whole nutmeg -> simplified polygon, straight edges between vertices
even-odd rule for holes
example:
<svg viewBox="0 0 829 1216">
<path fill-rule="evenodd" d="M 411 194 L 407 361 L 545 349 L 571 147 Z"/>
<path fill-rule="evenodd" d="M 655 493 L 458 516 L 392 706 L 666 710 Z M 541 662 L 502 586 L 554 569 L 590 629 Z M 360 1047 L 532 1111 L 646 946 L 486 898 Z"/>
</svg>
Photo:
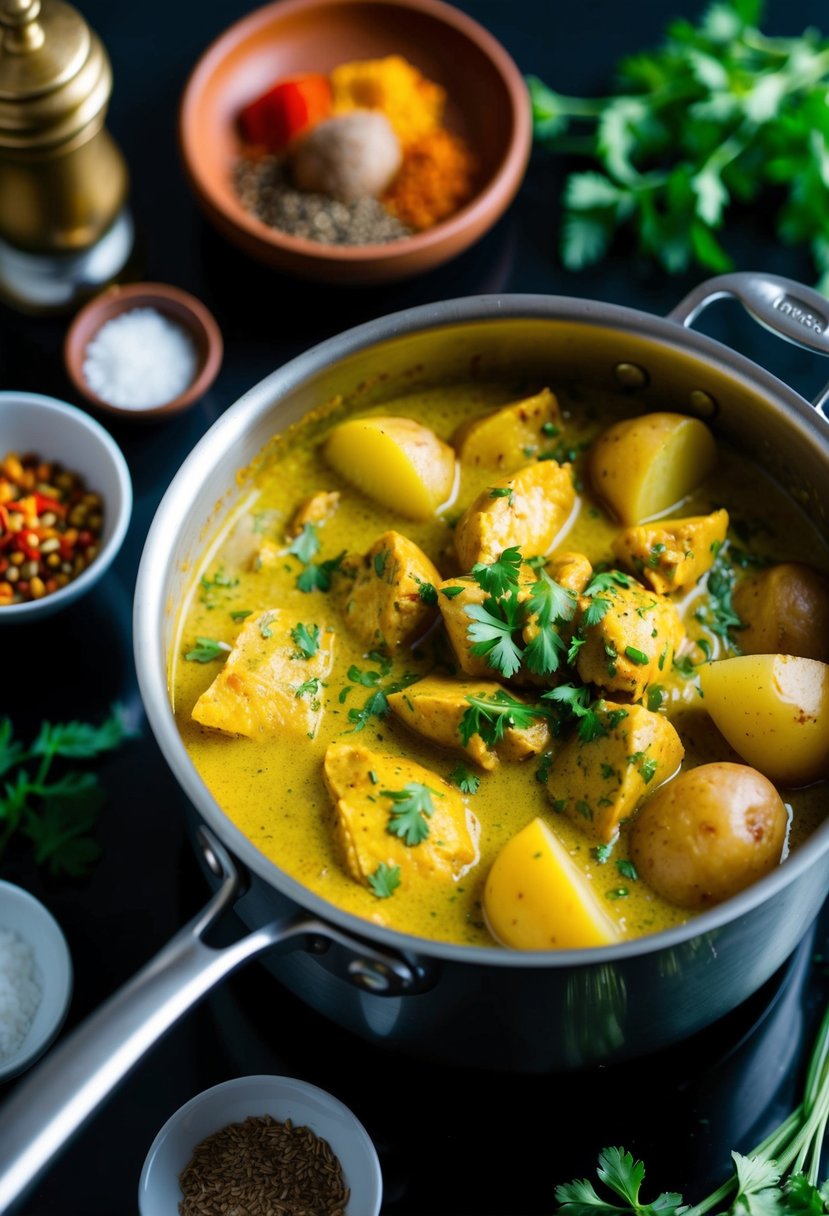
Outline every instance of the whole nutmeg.
<svg viewBox="0 0 829 1216">
<path fill-rule="evenodd" d="M 317 124 L 293 146 L 290 157 L 291 173 L 294 184 L 299 190 L 330 195 L 344 203 L 368 196 L 378 197 L 399 170 L 402 159 L 400 144 L 387 118 L 379 111 L 356 109 L 332 117 Z"/>
</svg>

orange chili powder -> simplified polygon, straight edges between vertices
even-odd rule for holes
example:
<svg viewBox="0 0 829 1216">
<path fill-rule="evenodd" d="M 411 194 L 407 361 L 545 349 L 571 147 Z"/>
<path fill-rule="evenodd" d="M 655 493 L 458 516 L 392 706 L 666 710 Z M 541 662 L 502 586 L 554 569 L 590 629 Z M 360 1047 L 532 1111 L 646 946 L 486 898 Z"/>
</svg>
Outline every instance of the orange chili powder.
<svg viewBox="0 0 829 1216">
<path fill-rule="evenodd" d="M 426 229 L 455 212 L 472 194 L 477 166 L 474 156 L 463 139 L 440 127 L 423 134 L 404 147 L 402 166 L 391 184 L 380 200 L 403 224 L 417 231 Z"/>
</svg>

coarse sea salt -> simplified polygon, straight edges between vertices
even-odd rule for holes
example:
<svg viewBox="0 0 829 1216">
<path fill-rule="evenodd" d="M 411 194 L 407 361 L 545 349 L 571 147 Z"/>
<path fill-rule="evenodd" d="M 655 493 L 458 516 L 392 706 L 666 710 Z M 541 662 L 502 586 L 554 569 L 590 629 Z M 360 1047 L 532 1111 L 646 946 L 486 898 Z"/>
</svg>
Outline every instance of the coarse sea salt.
<svg viewBox="0 0 829 1216">
<path fill-rule="evenodd" d="M 90 390 L 114 407 L 139 410 L 164 405 L 178 396 L 193 382 L 197 368 L 197 353 L 194 343 L 182 327 L 151 307 L 139 307 L 125 312 L 104 323 L 85 348 L 83 373 Z"/>
<path fill-rule="evenodd" d="M 0 926 L 0 1063 L 15 1054 L 24 1041 L 30 1029 L 42 997 L 42 991 L 37 975 L 34 953 L 30 944 L 12 930 Z"/>
</svg>

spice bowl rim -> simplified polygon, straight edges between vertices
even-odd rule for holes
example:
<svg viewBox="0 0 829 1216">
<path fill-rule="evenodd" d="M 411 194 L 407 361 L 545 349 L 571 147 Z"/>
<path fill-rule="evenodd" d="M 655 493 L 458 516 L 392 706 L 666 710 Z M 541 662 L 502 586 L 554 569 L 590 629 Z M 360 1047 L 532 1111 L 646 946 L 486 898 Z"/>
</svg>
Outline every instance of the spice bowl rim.
<svg viewBox="0 0 829 1216">
<path fill-rule="evenodd" d="M 0 1063 L 0 1082 L 8 1081 L 22 1073 L 43 1055 L 59 1033 L 69 1008 L 74 980 L 72 961 L 67 941 L 57 920 L 42 902 L 23 887 L 0 879 L 0 928 L 10 929 L 21 937 L 32 950 L 41 982 L 41 998 L 28 1032 L 17 1050 Z M 21 914 L 17 922 L 10 924 L 4 919 L 16 904 Z"/>
<path fill-rule="evenodd" d="M 208 390 L 216 379 L 223 359 L 223 337 L 217 321 L 205 304 L 191 293 L 174 285 L 155 280 L 111 285 L 90 299 L 76 314 L 66 331 L 63 347 L 65 369 L 75 390 L 97 409 L 126 420 L 147 421 L 178 413 L 196 403 Z M 84 356 L 88 345 L 107 321 L 138 307 L 154 308 L 168 319 L 178 323 L 196 343 L 201 355 L 197 373 L 186 389 L 166 402 L 149 407 L 123 407 L 111 403 L 91 389 L 83 373 Z"/>
<path fill-rule="evenodd" d="M 11 389 L 0 391 L 0 456 L 7 451 L 3 416 L 7 409 L 12 417 L 11 432 L 27 429 L 27 423 L 37 419 L 38 425 L 32 428 L 32 446 L 43 458 L 61 462 L 83 474 L 91 490 L 101 492 L 104 503 L 104 522 L 100 551 L 87 567 L 63 587 L 38 599 L 0 606 L 0 626 L 33 621 L 58 611 L 74 602 L 91 589 L 107 571 L 121 548 L 129 527 L 133 504 L 132 480 L 126 460 L 119 446 L 103 425 L 82 409 L 49 395 Z M 70 435 L 83 450 L 85 467 L 76 468 L 66 449 Z M 94 483 L 98 470 L 110 488 Z"/>
<path fill-rule="evenodd" d="M 317 281 L 349 284 L 388 283 L 409 278 L 438 266 L 469 248 L 501 218 L 520 187 L 531 154 L 532 134 L 531 105 L 522 73 L 505 47 L 478 19 L 442 0 L 270 0 L 228 25 L 202 52 L 190 72 L 179 104 L 178 127 L 179 148 L 187 180 L 204 214 L 225 238 L 256 260 L 290 274 Z M 240 49 L 276 19 L 288 23 L 315 9 L 372 6 L 403 10 L 451 30 L 492 67 L 509 105 L 509 137 L 489 178 L 460 209 L 430 228 L 393 241 L 353 246 L 322 243 L 280 231 L 254 216 L 225 188 L 227 173 L 221 175 L 223 186 L 216 186 L 218 175 L 206 169 L 200 151 L 204 146 L 203 117 L 201 111 L 212 80 L 226 58 L 239 57 Z"/>
<path fill-rule="evenodd" d="M 287 1075 L 253 1074 L 232 1078 L 200 1092 L 179 1107 L 162 1126 L 150 1146 L 138 1182 L 138 1203 L 140 1216 L 175 1216 L 181 1196 L 178 1177 L 190 1160 L 194 1149 L 205 1137 L 248 1116 L 268 1115 L 283 1120 L 290 1118 L 296 1126 L 307 1125 L 319 1137 L 326 1139 L 342 1166 L 345 1181 L 351 1192 L 345 1212 L 360 1216 L 379 1216 L 382 1199 L 382 1173 L 375 1145 L 357 1116 L 338 1098 L 315 1084 Z"/>
</svg>

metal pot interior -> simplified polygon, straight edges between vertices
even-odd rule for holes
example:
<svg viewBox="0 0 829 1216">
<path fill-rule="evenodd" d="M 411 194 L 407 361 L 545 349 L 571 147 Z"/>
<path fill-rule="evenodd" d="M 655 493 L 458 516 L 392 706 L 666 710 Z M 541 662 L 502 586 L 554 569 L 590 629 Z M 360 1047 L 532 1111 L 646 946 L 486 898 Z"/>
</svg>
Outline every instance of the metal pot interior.
<svg viewBox="0 0 829 1216">
<path fill-rule="evenodd" d="M 822 889 L 825 895 L 829 821 L 780 869 L 745 892 L 675 930 L 605 949 L 519 955 L 508 950 L 467 948 L 424 941 L 364 923 L 319 899 L 261 855 L 224 815 L 197 775 L 179 739 L 168 699 L 168 658 L 181 608 L 196 569 L 252 476 L 275 459 L 268 441 L 314 409 L 340 396 L 355 412 L 403 393 L 455 380 L 511 378 L 517 376 L 569 387 L 584 398 L 598 391 L 636 399 L 643 409 L 668 409 L 703 416 L 717 432 L 765 467 L 829 537 L 829 424 L 803 398 L 761 368 L 713 340 L 646 313 L 590 301 L 558 297 L 511 296 L 459 300 L 418 308 L 361 326 L 310 350 L 261 382 L 225 413 L 190 454 L 165 496 L 150 531 L 140 567 L 135 605 L 136 653 L 139 681 L 149 721 L 168 762 L 200 815 L 264 883 L 339 926 L 394 946 L 456 961 L 463 956 L 497 967 L 555 967 L 642 955 L 682 943 L 743 917 L 765 900 L 781 892 L 813 864 L 823 867 Z"/>
</svg>

